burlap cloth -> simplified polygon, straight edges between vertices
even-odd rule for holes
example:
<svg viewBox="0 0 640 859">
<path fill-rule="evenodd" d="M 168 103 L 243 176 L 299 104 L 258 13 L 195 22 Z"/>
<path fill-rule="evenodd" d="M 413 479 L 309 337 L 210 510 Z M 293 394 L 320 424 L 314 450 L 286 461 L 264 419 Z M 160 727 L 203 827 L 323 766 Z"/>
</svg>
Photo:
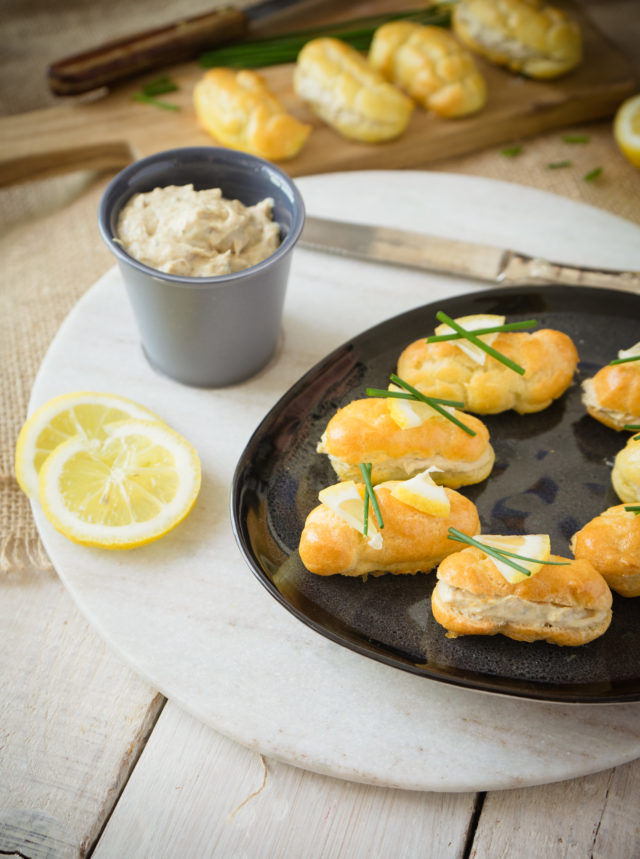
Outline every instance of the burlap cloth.
<svg viewBox="0 0 640 859">
<path fill-rule="evenodd" d="M 82 294 L 114 263 L 100 239 L 96 223 L 96 208 L 110 174 L 80 173 L 0 190 L 0 257 L 2 265 L 0 300 L 0 353 L 2 410 L 0 416 L 0 571 L 9 572 L 29 567 L 46 568 L 50 565 L 36 531 L 30 507 L 15 480 L 14 453 L 17 434 L 25 418 L 32 384 L 44 355 L 59 326 Z M 43 107 L 54 100 L 47 90 L 43 72 L 49 62 L 83 47 L 126 33 L 211 8 L 214 3 L 182 0 L 180 4 L 150 0 L 113 0 L 108 4 L 70 0 L 52 4 L 47 0 L 0 0 L 2 27 L 0 34 L 1 79 L 0 108 L 5 115 Z M 528 141 L 519 157 L 507 159 L 498 148 L 430 165 L 430 169 L 490 177 L 544 189 L 583 201 L 640 224 L 640 174 L 621 157 L 612 139 L 609 121 L 569 130 L 590 134 L 590 144 L 572 149 L 569 157 L 559 131 Z M 545 165 L 568 157 L 575 163 L 571 169 L 549 170 Z M 583 175 L 597 165 L 604 169 L 597 181 L 584 182 Z"/>
</svg>

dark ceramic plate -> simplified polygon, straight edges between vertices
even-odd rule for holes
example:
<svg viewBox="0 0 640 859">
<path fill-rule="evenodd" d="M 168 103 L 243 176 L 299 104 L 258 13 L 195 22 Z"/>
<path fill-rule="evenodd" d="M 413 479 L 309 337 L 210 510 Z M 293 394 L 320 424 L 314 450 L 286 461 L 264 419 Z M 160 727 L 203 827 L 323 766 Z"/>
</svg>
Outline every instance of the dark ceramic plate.
<svg viewBox="0 0 640 859">
<path fill-rule="evenodd" d="M 341 346 L 304 375 L 280 400 L 256 430 L 237 465 L 232 494 L 232 516 L 235 535 L 248 564 L 268 591 L 301 621 L 333 641 L 379 661 L 422 676 L 478 690 L 558 702 L 615 702 L 640 700 L 640 601 L 614 596 L 613 622 L 605 635 L 588 645 L 566 649 L 542 642 L 518 643 L 502 636 L 449 639 L 432 617 L 429 601 L 436 575 L 384 576 L 367 580 L 314 576 L 302 566 L 296 550 L 306 515 L 317 503 L 318 489 L 337 481 L 327 459 L 314 451 L 329 418 L 339 407 L 364 394 L 367 386 L 385 387 L 403 347 L 433 330 L 439 308 L 453 317 L 474 313 L 498 313 L 515 320 L 535 317 L 541 326 L 563 330 L 574 339 L 581 359 L 576 379 L 565 395 L 541 413 L 521 417 L 511 412 L 485 418 L 496 454 L 495 469 L 484 483 L 460 490 L 476 503 L 485 533 L 550 533 L 554 553 L 569 554 L 569 539 L 574 532 L 607 507 L 620 502 L 611 488 L 610 473 L 614 457 L 626 438 L 587 416 L 580 400 L 580 382 L 640 338 L 640 299 L 627 293 L 553 286 L 484 291 L 417 308 L 377 325 Z"/>
</svg>

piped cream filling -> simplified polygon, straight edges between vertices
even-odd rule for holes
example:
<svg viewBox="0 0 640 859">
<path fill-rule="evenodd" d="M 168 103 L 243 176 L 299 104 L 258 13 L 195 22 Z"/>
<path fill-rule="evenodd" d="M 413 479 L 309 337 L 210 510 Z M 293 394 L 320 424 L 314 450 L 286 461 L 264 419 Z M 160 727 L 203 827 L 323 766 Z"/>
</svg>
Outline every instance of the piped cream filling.
<svg viewBox="0 0 640 859">
<path fill-rule="evenodd" d="M 582 400 L 585 406 L 602 415 L 607 417 L 617 425 L 621 426 L 638 422 L 639 416 L 617 410 L 605 408 L 600 405 L 595 393 L 592 379 L 587 379 L 582 383 L 583 393 Z"/>
<path fill-rule="evenodd" d="M 563 606 L 552 603 L 538 603 L 510 595 L 503 597 L 491 597 L 474 594 L 464 589 L 457 588 L 441 580 L 437 585 L 439 597 L 444 604 L 473 620 L 484 621 L 490 620 L 500 624 L 516 624 L 535 627 L 548 626 L 576 629 L 589 628 L 604 621 L 608 615 L 608 611 L 589 609 L 572 606 Z"/>
<path fill-rule="evenodd" d="M 384 472 L 384 479 L 403 479 L 413 476 L 430 467 L 438 467 L 439 471 L 433 474 L 434 481 L 439 484 L 450 485 L 452 480 L 463 479 L 458 485 L 463 485 L 465 475 L 471 474 L 489 472 L 493 464 L 494 456 L 492 448 L 488 446 L 479 458 L 473 461 L 465 462 L 458 460 L 451 460 L 441 455 L 436 455 L 429 457 L 418 457 L 414 455 L 391 459 L 383 456 L 379 458 L 372 454 L 367 458 L 374 466 L 375 470 Z M 359 474 L 359 466 L 344 461 L 334 456 L 329 455 L 332 466 L 341 479 L 352 477 L 356 479 Z M 322 441 L 316 450 L 320 453 L 328 453 Z"/>
</svg>

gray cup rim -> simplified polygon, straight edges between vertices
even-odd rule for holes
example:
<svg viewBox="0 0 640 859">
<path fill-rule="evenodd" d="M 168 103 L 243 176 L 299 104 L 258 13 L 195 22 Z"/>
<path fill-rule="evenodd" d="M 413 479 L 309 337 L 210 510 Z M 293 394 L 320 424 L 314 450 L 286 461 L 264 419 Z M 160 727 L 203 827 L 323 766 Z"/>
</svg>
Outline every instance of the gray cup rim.
<svg viewBox="0 0 640 859">
<path fill-rule="evenodd" d="M 207 288 L 222 287 L 245 278 L 248 273 L 253 274 L 278 262 L 298 240 L 304 226 L 305 210 L 303 199 L 292 178 L 276 165 L 264 159 L 240 151 L 211 146 L 197 146 L 163 150 L 135 161 L 120 171 L 108 184 L 101 198 L 98 210 L 98 225 L 103 241 L 120 262 L 133 267 L 146 275 L 184 287 L 197 288 Z M 173 158 L 178 162 L 184 157 L 195 161 L 198 155 L 204 156 L 202 161 L 209 161 L 214 165 L 217 157 L 222 161 L 232 160 L 247 166 L 250 170 L 265 169 L 276 177 L 279 184 L 290 190 L 295 215 L 290 229 L 275 252 L 264 260 L 246 269 L 228 274 L 209 277 L 198 277 L 170 274 L 153 268 L 137 260 L 121 248 L 111 227 L 114 206 L 118 206 L 118 214 L 131 197 L 140 191 L 132 189 L 128 196 L 124 191 L 129 181 L 145 168 L 159 161 Z"/>
</svg>

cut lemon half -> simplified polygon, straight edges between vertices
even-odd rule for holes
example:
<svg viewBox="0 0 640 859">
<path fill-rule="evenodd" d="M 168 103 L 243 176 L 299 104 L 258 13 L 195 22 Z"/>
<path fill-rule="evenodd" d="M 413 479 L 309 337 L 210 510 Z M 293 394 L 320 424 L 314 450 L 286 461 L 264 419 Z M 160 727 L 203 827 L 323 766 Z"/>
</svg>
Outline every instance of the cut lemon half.
<svg viewBox="0 0 640 859">
<path fill-rule="evenodd" d="M 505 324 L 505 316 L 493 314 L 473 314 L 467 316 L 459 317 L 454 320 L 462 327 L 469 331 L 498 326 Z M 479 364 L 484 365 L 487 355 L 483 349 L 463 338 L 452 341 L 466 354 Z M 442 323 L 436 328 L 434 334 L 439 335 L 454 333 L 454 329 L 446 323 Z M 480 339 L 490 346 L 498 335 L 497 333 L 479 335 Z"/>
<path fill-rule="evenodd" d="M 420 426 L 428 420 L 436 418 L 444 419 L 442 415 L 427 403 L 415 400 L 387 397 L 386 401 L 389 413 L 394 422 L 402 429 Z M 403 391 L 398 385 L 390 384 L 388 390 L 393 391 Z M 450 406 L 441 406 L 451 414 L 455 414 L 455 408 Z"/>
<path fill-rule="evenodd" d="M 364 489 L 351 480 L 343 482 L 326 487 L 319 492 L 319 500 L 360 533 L 364 535 Z M 369 510 L 367 540 L 370 546 L 375 549 L 382 549 L 382 536 L 379 530 L 372 509 Z"/>
<path fill-rule="evenodd" d="M 624 101 L 617 110 L 614 120 L 613 127 L 614 138 L 619 148 L 628 161 L 636 167 L 640 167 L 640 93 Z"/>
<path fill-rule="evenodd" d="M 489 547 L 515 553 L 535 560 L 531 561 L 525 561 L 518 558 L 513 559 L 515 563 L 529 571 L 529 576 L 515 569 L 508 564 L 491 557 L 492 562 L 507 581 L 515 583 L 525 580 L 536 574 L 550 558 L 551 551 L 549 534 L 536 534 L 534 535 L 515 535 L 511 536 L 493 535 L 478 535 L 473 539 Z"/>
<path fill-rule="evenodd" d="M 73 392 L 56 397 L 37 409 L 27 420 L 20 431 L 16 445 L 15 468 L 17 479 L 24 492 L 31 497 L 38 495 L 38 475 L 44 461 L 58 445 L 76 436 L 86 439 L 105 439 L 107 427 L 114 422 L 132 418 L 162 422 L 154 413 L 133 401 L 117 395 L 92 392 Z"/>
<path fill-rule="evenodd" d="M 201 472 L 198 454 L 184 438 L 164 424 L 137 420 L 128 420 L 111 425 L 105 439 L 87 439 L 79 435 L 64 442 L 54 449 L 42 465 L 39 478 L 39 496 L 44 513 L 57 530 L 73 541 L 84 545 L 121 549 L 144 545 L 163 536 L 185 518 L 192 509 L 200 488 Z"/>
<path fill-rule="evenodd" d="M 407 480 L 398 482 L 391 491 L 391 495 L 398 500 L 424 513 L 441 517 L 448 516 L 450 512 L 450 503 L 444 487 L 436 484 L 431 476 L 431 471 L 440 469 L 428 469 Z"/>
</svg>

